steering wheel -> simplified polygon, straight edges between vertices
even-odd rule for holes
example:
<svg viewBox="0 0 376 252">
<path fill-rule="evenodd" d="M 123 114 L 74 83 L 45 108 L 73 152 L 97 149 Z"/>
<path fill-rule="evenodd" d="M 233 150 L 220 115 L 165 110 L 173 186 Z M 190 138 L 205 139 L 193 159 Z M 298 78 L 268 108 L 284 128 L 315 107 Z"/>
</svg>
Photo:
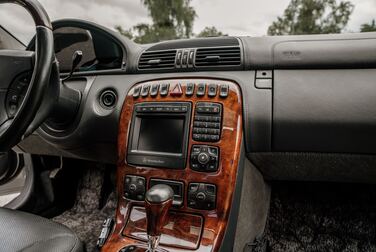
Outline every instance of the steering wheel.
<svg viewBox="0 0 376 252">
<path fill-rule="evenodd" d="M 32 16 L 36 25 L 35 52 L 20 50 L 0 50 L 0 148 L 0 152 L 6 152 L 10 149 L 31 132 L 28 128 L 35 124 L 41 123 L 40 109 L 44 106 L 43 99 L 46 95 L 51 79 L 51 72 L 58 72 L 54 50 L 54 42 L 52 26 L 48 16 L 45 10 L 37 0 L 0 0 L 0 4 L 7 3 L 17 4 L 25 8 Z M 34 125 L 32 130 L 35 130 L 36 125 Z"/>
</svg>

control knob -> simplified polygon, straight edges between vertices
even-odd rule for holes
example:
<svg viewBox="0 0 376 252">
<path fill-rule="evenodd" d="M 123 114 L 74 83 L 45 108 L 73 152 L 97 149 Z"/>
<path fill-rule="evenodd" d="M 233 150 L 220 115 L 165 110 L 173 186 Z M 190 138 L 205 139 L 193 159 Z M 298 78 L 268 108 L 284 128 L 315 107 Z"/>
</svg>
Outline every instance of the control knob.
<svg viewBox="0 0 376 252">
<path fill-rule="evenodd" d="M 201 164 L 205 165 L 209 162 L 210 158 L 208 154 L 204 152 L 201 152 L 198 156 L 198 162 Z"/>
</svg>

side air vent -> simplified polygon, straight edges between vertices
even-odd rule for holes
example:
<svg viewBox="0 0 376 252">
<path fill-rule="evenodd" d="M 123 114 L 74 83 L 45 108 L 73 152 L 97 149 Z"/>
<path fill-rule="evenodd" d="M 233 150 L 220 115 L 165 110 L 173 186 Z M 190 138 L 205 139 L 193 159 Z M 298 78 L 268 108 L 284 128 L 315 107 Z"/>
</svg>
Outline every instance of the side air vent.
<svg viewBox="0 0 376 252">
<path fill-rule="evenodd" d="M 161 51 L 148 51 L 144 52 L 141 56 L 138 64 L 138 68 L 141 70 L 165 69 L 171 69 L 175 68 L 175 64 L 176 50 L 165 50 Z"/>
<path fill-rule="evenodd" d="M 195 66 L 198 67 L 227 66 L 241 66 L 241 54 L 240 47 L 215 47 L 213 48 L 200 48 L 196 50 Z"/>
</svg>

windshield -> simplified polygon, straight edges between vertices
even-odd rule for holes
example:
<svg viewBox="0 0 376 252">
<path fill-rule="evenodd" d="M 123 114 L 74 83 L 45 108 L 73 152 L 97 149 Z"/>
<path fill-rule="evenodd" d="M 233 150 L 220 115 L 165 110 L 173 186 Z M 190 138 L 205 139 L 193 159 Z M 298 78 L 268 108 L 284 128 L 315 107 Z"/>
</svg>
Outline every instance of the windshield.
<svg viewBox="0 0 376 252">
<path fill-rule="evenodd" d="M 92 21 L 117 31 L 139 43 L 149 43 L 172 39 L 215 36 L 252 36 L 275 35 L 337 33 L 365 32 L 376 31 L 376 0 L 351 0 L 347 1 L 333 0 L 230 0 L 164 0 L 79 0 L 40 0 L 50 16 L 52 20 L 64 18 L 77 18 Z M 34 27 L 31 18 L 21 7 L 9 4 L 2 4 L 0 8 L 0 24 L 12 33 L 26 45 L 34 34 Z"/>
</svg>

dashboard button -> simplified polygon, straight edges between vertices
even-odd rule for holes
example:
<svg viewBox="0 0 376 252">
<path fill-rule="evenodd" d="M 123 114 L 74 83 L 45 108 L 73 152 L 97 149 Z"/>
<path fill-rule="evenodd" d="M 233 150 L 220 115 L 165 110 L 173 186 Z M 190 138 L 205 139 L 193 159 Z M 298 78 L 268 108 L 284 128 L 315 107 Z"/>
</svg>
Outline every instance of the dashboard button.
<svg viewBox="0 0 376 252">
<path fill-rule="evenodd" d="M 167 96 L 168 94 L 169 88 L 169 84 L 167 83 L 165 83 L 161 85 L 160 91 L 160 95 L 163 96 Z"/>
<path fill-rule="evenodd" d="M 218 116 L 211 116 L 210 119 L 211 122 L 220 122 L 221 118 Z"/>
<path fill-rule="evenodd" d="M 217 141 L 219 140 L 219 136 L 217 135 L 210 135 L 209 139 L 211 140 L 209 141 L 214 141 L 212 142 Z"/>
<path fill-rule="evenodd" d="M 206 91 L 206 84 L 204 83 L 199 83 L 197 89 L 197 96 L 204 96 Z"/>
<path fill-rule="evenodd" d="M 149 85 L 145 85 L 142 87 L 141 96 L 143 97 L 147 97 L 149 94 L 150 86 Z"/>
<path fill-rule="evenodd" d="M 206 194 L 202 192 L 200 192 L 196 195 L 196 199 L 199 201 L 204 201 L 206 198 Z"/>
<path fill-rule="evenodd" d="M 220 87 L 220 91 L 219 96 L 222 98 L 226 98 L 228 96 L 229 90 L 229 86 L 226 84 L 222 84 Z"/>
<path fill-rule="evenodd" d="M 140 95 L 141 90 L 141 86 L 138 86 L 134 88 L 133 92 L 133 96 L 134 98 L 138 98 Z"/>
<path fill-rule="evenodd" d="M 215 84 L 210 84 L 208 88 L 208 96 L 211 97 L 215 97 L 217 93 L 217 85 Z"/>
<path fill-rule="evenodd" d="M 201 164 L 207 164 L 209 162 L 209 158 L 210 159 L 208 154 L 204 152 L 202 154 L 201 152 L 198 156 L 198 162 Z"/>
<path fill-rule="evenodd" d="M 186 87 L 186 95 L 188 96 L 192 96 L 194 92 L 195 84 L 193 83 L 188 83 Z"/>
<path fill-rule="evenodd" d="M 181 112 L 181 107 L 173 106 L 172 109 L 173 112 Z"/>
<path fill-rule="evenodd" d="M 150 94 L 153 98 L 154 97 L 158 95 L 159 88 L 159 84 L 153 84 L 151 88 Z"/>
<path fill-rule="evenodd" d="M 198 191 L 199 185 L 200 184 L 195 183 L 191 183 L 189 187 L 189 190 L 192 192 L 196 191 L 197 189 Z"/>
<path fill-rule="evenodd" d="M 181 85 L 178 83 L 177 83 L 174 87 L 170 93 L 171 96 L 181 96 L 183 93 Z"/>
</svg>

